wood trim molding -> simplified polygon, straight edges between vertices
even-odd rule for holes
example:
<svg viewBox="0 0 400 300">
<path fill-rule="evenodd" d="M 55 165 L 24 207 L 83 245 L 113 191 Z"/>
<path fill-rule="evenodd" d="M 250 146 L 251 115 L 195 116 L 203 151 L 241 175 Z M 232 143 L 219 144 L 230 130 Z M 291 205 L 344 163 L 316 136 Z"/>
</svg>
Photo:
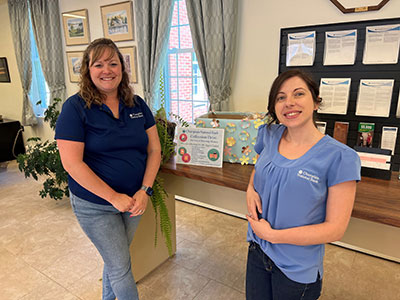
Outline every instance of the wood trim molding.
<svg viewBox="0 0 400 300">
<path fill-rule="evenodd" d="M 365 12 L 369 11 L 380 10 L 387 2 L 388 4 L 389 0 L 382 0 L 378 5 L 372 6 L 365 6 L 350 8 L 345 8 L 340 2 L 340 0 L 330 0 L 342 13 L 346 13 Z"/>
</svg>

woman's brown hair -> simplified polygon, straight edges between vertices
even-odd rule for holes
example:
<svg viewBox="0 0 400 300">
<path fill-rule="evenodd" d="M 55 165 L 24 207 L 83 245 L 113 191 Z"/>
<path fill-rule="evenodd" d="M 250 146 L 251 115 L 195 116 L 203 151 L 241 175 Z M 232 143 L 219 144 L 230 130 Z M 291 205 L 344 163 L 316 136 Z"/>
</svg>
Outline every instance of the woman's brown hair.
<svg viewBox="0 0 400 300">
<path fill-rule="evenodd" d="M 122 78 L 118 88 L 118 96 L 127 107 L 134 107 L 133 90 L 129 83 L 129 76 L 126 70 L 123 57 L 120 51 L 112 40 L 104 38 L 99 38 L 90 43 L 84 52 L 80 72 L 80 80 L 79 85 L 80 89 L 79 93 L 90 109 L 91 104 L 101 105 L 107 96 L 100 92 L 91 80 L 90 71 L 90 66 L 99 58 L 103 55 L 105 51 L 109 50 L 109 59 L 116 53 L 121 63 L 122 71 Z"/>
<path fill-rule="evenodd" d="M 275 105 L 277 98 L 278 94 L 283 83 L 287 80 L 293 77 L 298 77 L 303 80 L 306 84 L 312 95 L 313 100 L 315 104 L 320 105 L 323 99 L 319 95 L 319 87 L 308 73 L 299 69 L 293 69 L 284 72 L 279 75 L 274 81 L 271 87 L 269 95 L 268 109 L 268 113 L 271 117 L 271 122 L 270 120 L 269 125 L 277 121 L 279 122 L 275 112 Z M 315 114 L 314 116 L 314 122 L 315 120 Z"/>
</svg>

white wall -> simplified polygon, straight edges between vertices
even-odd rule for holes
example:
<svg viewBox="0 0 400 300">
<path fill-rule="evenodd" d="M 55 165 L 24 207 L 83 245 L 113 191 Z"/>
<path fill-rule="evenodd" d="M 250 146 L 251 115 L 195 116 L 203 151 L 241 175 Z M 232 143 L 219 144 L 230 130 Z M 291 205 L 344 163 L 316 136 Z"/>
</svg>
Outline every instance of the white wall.
<svg viewBox="0 0 400 300">
<path fill-rule="evenodd" d="M 239 0 L 239 19 L 236 61 L 231 82 L 232 90 L 230 109 L 234 111 L 266 111 L 267 101 L 270 86 L 278 73 L 280 28 L 335 23 L 400 17 L 400 1 L 389 1 L 381 10 L 361 13 L 344 14 L 328 0 L 304 0 L 300 1 L 288 0 L 273 1 L 261 0 Z"/>
<path fill-rule="evenodd" d="M 285 0 L 278 1 L 256 0 L 239 0 L 239 18 L 236 59 L 233 71 L 232 84 L 231 111 L 256 111 L 261 112 L 266 110 L 268 92 L 271 84 L 278 72 L 278 62 L 280 28 L 343 22 L 400 17 L 400 1 L 391 0 L 380 11 L 348 14 L 343 14 L 328 0 L 305 0 L 301 1 Z M 0 114 L 6 117 L 20 120 L 22 109 L 21 101 L 22 92 L 12 40 L 8 12 L 7 0 L 0 0 L 0 53 L 0 57 L 6 56 L 10 67 L 11 83 L 0 83 Z M 92 40 L 103 36 L 100 11 L 100 6 L 112 3 L 121 2 L 121 0 L 60 0 L 60 12 L 70 11 L 87 8 L 89 16 L 90 36 Z M 53 134 L 46 124 L 41 123 L 32 130 L 27 127 L 24 134 L 25 138 L 35 135 L 47 138 L 52 138 Z M 76 84 L 69 82 L 67 63 L 65 58 L 65 76 L 68 96 L 74 94 L 78 89 Z M 63 41 L 63 51 L 80 51 L 85 49 L 85 45 L 73 46 L 66 47 Z M 138 84 L 134 85 L 135 92 L 143 96 L 140 75 Z M 126 42 L 118 42 L 118 46 L 127 46 L 136 45 L 136 40 Z"/>
</svg>

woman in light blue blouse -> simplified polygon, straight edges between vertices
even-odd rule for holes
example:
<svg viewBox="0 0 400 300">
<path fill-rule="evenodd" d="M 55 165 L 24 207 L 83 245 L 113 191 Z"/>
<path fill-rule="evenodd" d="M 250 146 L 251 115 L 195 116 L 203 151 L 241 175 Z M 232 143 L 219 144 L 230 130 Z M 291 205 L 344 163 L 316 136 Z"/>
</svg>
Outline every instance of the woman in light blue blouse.
<svg viewBox="0 0 400 300">
<path fill-rule="evenodd" d="M 327 135 L 323 135 L 316 127 L 314 121 L 314 114 L 321 102 L 318 86 L 307 73 L 296 69 L 282 73 L 275 80 L 270 91 L 268 108 L 269 114 L 277 124 L 262 125 L 259 130 L 255 150 L 260 155 L 250 180 L 247 192 L 247 201 L 249 226 L 247 239 L 250 243 L 247 263 L 246 284 L 246 296 L 248 300 L 261 299 L 318 299 L 321 293 L 323 269 L 324 244 L 341 239 L 346 229 L 352 212 L 356 189 L 356 182 L 360 180 L 360 159 L 355 151 Z"/>
</svg>

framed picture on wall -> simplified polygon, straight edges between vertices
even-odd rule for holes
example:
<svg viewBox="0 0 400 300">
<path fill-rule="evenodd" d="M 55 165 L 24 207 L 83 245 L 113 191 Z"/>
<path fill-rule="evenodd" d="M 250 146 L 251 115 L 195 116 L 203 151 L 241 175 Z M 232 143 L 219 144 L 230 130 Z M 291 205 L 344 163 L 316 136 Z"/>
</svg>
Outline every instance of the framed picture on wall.
<svg viewBox="0 0 400 300">
<path fill-rule="evenodd" d="M 132 1 L 127 1 L 125 2 L 116 3 L 109 5 L 101 6 L 101 12 L 103 28 L 104 36 L 106 38 L 108 38 L 114 41 L 119 41 L 134 40 L 133 14 L 132 9 Z"/>
<path fill-rule="evenodd" d="M 83 55 L 83 51 L 69 51 L 71 52 L 66 52 L 67 57 L 69 74 L 70 80 L 72 82 L 79 82 L 80 75 L 80 71 Z"/>
<path fill-rule="evenodd" d="M 379 10 L 390 0 L 373 0 L 375 1 L 367 0 L 356 0 L 358 1 L 350 0 L 329 0 L 343 13 L 350 13 L 365 12 L 370 11 Z"/>
<path fill-rule="evenodd" d="M 137 74 L 137 58 L 136 49 L 135 45 L 130 47 L 120 47 L 119 49 L 124 58 L 125 66 L 127 71 L 130 76 L 130 82 L 134 83 L 138 83 Z"/>
<path fill-rule="evenodd" d="M 81 10 L 71 11 L 62 13 L 63 24 L 65 37 L 65 41 L 67 46 L 75 45 L 88 44 L 90 40 L 88 16 L 88 12 L 86 8 Z"/>
<path fill-rule="evenodd" d="M 11 82 L 9 72 L 7 61 L 6 57 L 0 57 L 0 82 Z"/>
</svg>

